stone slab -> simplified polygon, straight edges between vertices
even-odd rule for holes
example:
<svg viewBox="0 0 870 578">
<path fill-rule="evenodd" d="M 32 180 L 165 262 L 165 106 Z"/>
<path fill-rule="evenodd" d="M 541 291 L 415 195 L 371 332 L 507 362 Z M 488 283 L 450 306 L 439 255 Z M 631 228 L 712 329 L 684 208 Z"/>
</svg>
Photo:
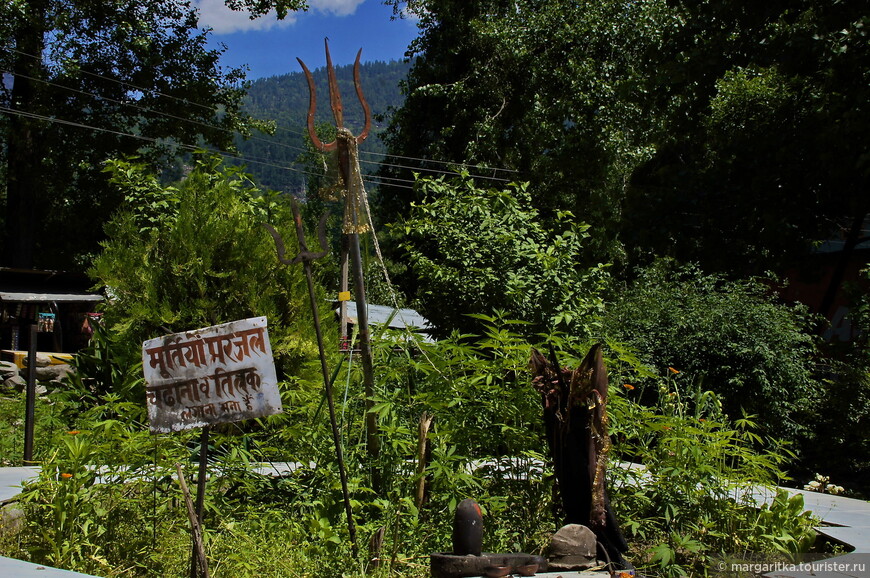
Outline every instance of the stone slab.
<svg viewBox="0 0 870 578">
<path fill-rule="evenodd" d="M 26 481 L 38 477 L 40 470 L 39 466 L 25 466 L 23 467 L 14 467 L 0 468 L 0 502 L 4 502 L 13 498 L 19 494 L 21 490 L 21 485 Z"/>
<path fill-rule="evenodd" d="M 853 547 L 855 549 L 850 553 L 861 554 L 867 554 L 870 558 L 870 526 L 852 526 L 848 527 L 842 526 L 826 526 L 817 528 L 817 531 L 836 541 Z M 870 576 L 870 571 L 867 575 Z"/>
<path fill-rule="evenodd" d="M 845 555 L 814 562 L 807 563 L 797 570 L 766 573 L 764 578 L 867 578 L 870 574 L 870 554 L 859 554 L 851 553 Z"/>
<path fill-rule="evenodd" d="M 97 578 L 92 575 L 68 571 L 49 567 L 19 560 L 10 558 L 0 557 L 0 576 L 7 578 Z"/>
<path fill-rule="evenodd" d="M 766 573 L 767 578 L 807 578 L 811 576 L 835 578 L 870 578 L 870 502 L 814 492 L 785 488 L 791 494 L 801 493 L 804 497 L 805 508 L 825 522 L 833 525 L 816 528 L 819 532 L 854 549 L 845 556 L 828 559 L 833 562 L 845 564 L 864 562 L 866 569 L 863 574 L 845 573 L 835 571 L 828 573 L 818 572 L 814 574 L 797 572 L 789 573 Z M 26 467 L 0 468 L 0 502 L 14 498 L 19 492 L 23 481 L 37 477 L 40 471 L 38 466 Z M 269 464 L 259 464 L 258 472 L 263 475 L 278 476 L 291 474 L 301 464 L 280 462 Z M 580 578 L 601 576 L 600 572 L 571 572 L 544 572 L 536 576 L 554 578 Z M 774 495 L 772 489 L 756 489 L 754 493 L 757 501 L 762 504 Z M 0 565 L 0 577 L 15 577 L 20 575 L 6 571 L 6 566 Z M 67 572 L 56 576 L 69 577 L 78 575 Z M 39 573 L 31 576 L 55 576 L 51 574 Z M 23 577 L 28 577 L 32 574 L 19 574 Z"/>
<path fill-rule="evenodd" d="M 610 575 L 605 572 L 600 571 L 594 572 L 590 570 L 569 570 L 571 571 L 553 572 L 539 572 L 535 574 L 535 578 L 603 578 Z"/>
</svg>

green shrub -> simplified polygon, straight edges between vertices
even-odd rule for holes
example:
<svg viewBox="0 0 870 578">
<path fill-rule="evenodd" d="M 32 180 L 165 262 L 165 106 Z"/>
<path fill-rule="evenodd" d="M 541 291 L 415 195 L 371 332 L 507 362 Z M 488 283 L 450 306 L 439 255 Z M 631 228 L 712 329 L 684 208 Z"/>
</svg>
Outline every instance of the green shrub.
<svg viewBox="0 0 870 578">
<path fill-rule="evenodd" d="M 670 366 L 683 373 L 677 379 L 690 375 L 720 396 L 727 415 L 733 419 L 741 418 L 744 413 L 757 416 L 761 432 L 795 441 L 808 425 L 804 417 L 818 411 L 819 382 L 814 378 L 818 340 L 812 335 L 813 319 L 802 305 L 788 306 L 777 302 L 768 285 L 759 280 L 728 281 L 716 275 L 706 275 L 694 266 L 678 266 L 670 261 L 660 261 L 639 273 L 635 280 L 616 295 L 606 314 L 606 330 L 617 340 L 625 343 L 636 352 L 642 362 L 660 371 Z"/>
<path fill-rule="evenodd" d="M 33 562 L 100 575 L 170 575 L 174 566 L 172 557 L 154 554 L 155 543 L 169 550 L 180 545 L 189 548 L 183 533 L 175 530 L 185 519 L 183 511 L 176 507 L 172 463 L 189 459 L 184 443 L 190 436 L 150 436 L 143 422 L 144 408 L 110 393 L 96 405 L 82 412 L 75 421 L 76 429 L 55 435 L 55 451 L 41 462 L 41 473 L 35 482 L 26 484 L 20 500 L 26 516 L 26 528 L 21 534 L 21 546 Z"/>
<path fill-rule="evenodd" d="M 274 242 L 261 223 L 270 223 L 282 231 L 292 230 L 289 208 L 274 195 L 262 192 L 253 185 L 248 176 L 235 169 L 223 168 L 216 159 L 208 158 L 197 161 L 185 178 L 172 186 L 164 186 L 141 165 L 126 161 L 115 161 L 109 164 L 113 182 L 125 192 L 125 204 L 106 226 L 108 238 L 89 273 L 106 287 L 110 298 L 104 314 L 114 340 L 134 346 L 159 335 L 198 328 L 255 316 L 267 316 L 270 323 L 270 339 L 279 371 L 294 373 L 303 360 L 317 354 L 302 267 L 284 266 L 277 261 Z M 296 252 L 295 234 L 283 234 L 288 253 Z"/>
<path fill-rule="evenodd" d="M 870 268 L 862 272 L 861 282 L 846 287 L 851 297 L 850 317 L 856 336 L 852 342 L 827 342 L 824 347 L 826 370 L 823 375 L 818 410 L 812 417 L 813 427 L 802 440 L 802 454 L 805 458 L 801 472 L 804 482 L 810 481 L 815 473 L 820 472 L 829 475 L 854 495 L 870 499 L 870 436 L 866 435 L 866 424 L 870 422 L 870 290 Z"/>
<path fill-rule="evenodd" d="M 443 338 L 453 330 L 481 332 L 485 327 L 468 315 L 492 315 L 498 310 L 508 318 L 530 323 L 528 334 L 558 328 L 580 335 L 588 335 L 596 329 L 602 306 L 601 293 L 607 278 L 604 265 L 587 266 L 583 259 L 588 227 L 577 223 L 575 216 L 568 212 L 561 212 L 554 218 L 555 230 L 545 228 L 524 184 L 513 184 L 502 190 L 477 188 L 469 176 L 465 174 L 453 181 L 424 178 L 417 182 L 426 199 L 412 206 L 409 218 L 393 228 L 403 234 L 401 246 L 413 277 L 407 292 L 418 300 L 420 310 L 436 327 Z"/>
<path fill-rule="evenodd" d="M 656 403 L 649 406 L 638 403 L 645 392 L 629 383 L 611 394 L 611 433 L 617 438 L 614 454 L 641 464 L 641 468 L 614 468 L 610 470 L 612 492 L 611 501 L 621 522 L 627 530 L 635 561 L 649 573 L 662 576 L 704 575 L 714 566 L 712 562 L 726 555 L 759 554 L 784 555 L 808 551 L 814 540 L 813 519 L 804 511 L 802 496 L 789 497 L 781 490 L 770 503 L 759 509 L 754 497 L 755 491 L 775 485 L 785 478 L 783 468 L 793 456 L 775 441 L 758 437 L 756 425 L 747 418 L 731 421 L 724 415 L 719 396 L 696 387 L 681 389 L 672 374 L 657 380 L 652 396 Z"/>
</svg>

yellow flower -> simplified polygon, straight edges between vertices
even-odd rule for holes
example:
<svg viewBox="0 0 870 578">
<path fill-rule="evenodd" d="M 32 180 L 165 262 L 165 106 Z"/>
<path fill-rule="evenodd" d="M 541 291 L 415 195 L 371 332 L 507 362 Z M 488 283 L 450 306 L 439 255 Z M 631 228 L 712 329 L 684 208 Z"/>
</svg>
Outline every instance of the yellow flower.
<svg viewBox="0 0 870 578">
<path fill-rule="evenodd" d="M 668 368 L 671 372 L 675 374 L 679 374 L 680 372 L 680 371 L 675 369 L 675 368 L 669 366 Z"/>
<path fill-rule="evenodd" d="M 636 388 L 632 385 L 626 383 L 622 386 L 628 390 L 633 390 Z"/>
<path fill-rule="evenodd" d="M 68 479 L 73 477 L 74 476 L 70 473 L 63 472 L 65 473 L 61 473 L 61 477 L 65 479 Z"/>
</svg>

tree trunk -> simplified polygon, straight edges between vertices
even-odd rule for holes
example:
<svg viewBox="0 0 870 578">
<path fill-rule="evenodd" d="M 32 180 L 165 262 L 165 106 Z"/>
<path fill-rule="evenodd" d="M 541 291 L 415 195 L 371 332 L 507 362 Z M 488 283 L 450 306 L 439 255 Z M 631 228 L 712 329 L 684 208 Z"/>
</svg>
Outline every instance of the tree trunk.
<svg viewBox="0 0 870 578">
<path fill-rule="evenodd" d="M 606 411 L 608 381 L 600 346 L 596 345 L 590 350 L 577 370 L 559 367 L 553 351 L 549 360 L 534 349 L 530 363 L 534 377 L 533 385 L 542 395 L 546 433 L 566 524 L 583 524 L 592 530 L 609 558 L 624 568 L 628 565 L 621 554 L 627 550 L 628 546 L 612 511 L 606 491 L 605 476 L 610 443 Z"/>
<path fill-rule="evenodd" d="M 40 176 L 42 172 L 41 162 L 43 158 L 40 134 L 42 121 L 11 113 L 9 120 L 8 136 L 5 231 L 3 262 L 9 266 L 21 268 L 33 268 L 38 211 L 41 200 L 44 196 Z M 14 36 L 16 51 L 13 66 L 14 82 L 11 93 L 11 108 L 22 113 L 41 114 L 36 83 L 29 78 L 40 78 L 45 76 L 41 59 L 45 44 L 46 0 L 35 0 L 25 4 L 26 13 L 15 30 Z"/>
</svg>

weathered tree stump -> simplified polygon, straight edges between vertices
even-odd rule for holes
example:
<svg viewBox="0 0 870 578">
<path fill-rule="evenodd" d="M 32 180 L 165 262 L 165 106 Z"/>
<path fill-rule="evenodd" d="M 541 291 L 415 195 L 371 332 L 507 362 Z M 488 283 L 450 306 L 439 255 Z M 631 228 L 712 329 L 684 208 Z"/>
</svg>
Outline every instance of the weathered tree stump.
<svg viewBox="0 0 870 578">
<path fill-rule="evenodd" d="M 611 508 L 605 485 L 607 459 L 610 447 L 606 407 L 608 392 L 608 380 L 600 345 L 594 345 L 576 370 L 560 367 L 552 350 L 549 359 L 534 349 L 530 361 L 534 388 L 541 393 L 547 439 L 566 524 L 581 524 L 590 528 L 595 534 L 605 557 L 622 567 L 631 567 L 621 556 L 629 548 Z"/>
</svg>

